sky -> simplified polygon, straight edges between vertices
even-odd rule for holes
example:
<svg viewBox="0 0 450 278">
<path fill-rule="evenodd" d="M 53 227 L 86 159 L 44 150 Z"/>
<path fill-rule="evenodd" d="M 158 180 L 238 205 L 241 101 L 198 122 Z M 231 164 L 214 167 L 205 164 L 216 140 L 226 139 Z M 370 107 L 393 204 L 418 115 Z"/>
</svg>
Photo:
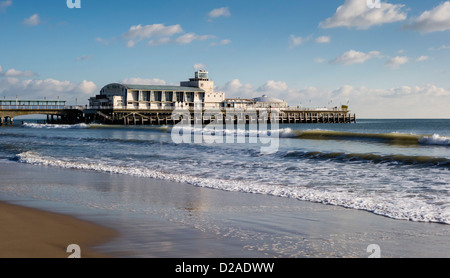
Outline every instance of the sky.
<svg viewBox="0 0 450 278">
<path fill-rule="evenodd" d="M 68 104 L 87 104 L 89 97 L 96 95 L 102 87 L 110 83 L 162 84 L 175 85 L 192 77 L 197 69 L 206 69 L 215 84 L 215 90 L 225 92 L 227 97 L 253 98 L 264 94 L 286 100 L 291 106 L 314 107 L 333 107 L 348 104 L 358 118 L 450 118 L 450 1 L 422 0 L 282 0 L 276 1 L 254 0 L 239 1 L 231 0 L 188 1 L 184 0 L 145 1 L 141 0 L 71 0 L 0 0 L 0 99 L 55 99 L 66 100 Z"/>
</svg>

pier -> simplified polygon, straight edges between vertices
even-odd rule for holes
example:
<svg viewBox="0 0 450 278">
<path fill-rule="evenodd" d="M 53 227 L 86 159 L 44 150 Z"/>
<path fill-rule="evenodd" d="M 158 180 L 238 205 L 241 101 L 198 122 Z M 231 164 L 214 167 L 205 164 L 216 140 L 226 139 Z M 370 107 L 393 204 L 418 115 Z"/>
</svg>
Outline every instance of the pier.
<svg viewBox="0 0 450 278">
<path fill-rule="evenodd" d="M 209 124 L 214 121 L 215 123 L 222 124 L 231 119 L 235 124 L 249 124 L 264 119 L 269 123 L 274 120 L 281 124 L 343 124 L 356 123 L 356 115 L 350 113 L 346 110 L 336 109 L 317 110 L 294 108 L 288 108 L 284 109 L 280 109 L 276 111 L 268 109 L 249 110 L 237 109 L 227 109 L 215 110 L 217 113 L 210 113 L 206 110 L 179 110 L 186 111 L 182 114 L 189 114 L 189 118 L 192 124 Z M 85 111 L 86 123 L 95 122 L 104 124 L 127 125 L 173 125 L 179 123 L 183 119 L 172 116 L 174 109 L 137 110 L 129 109 L 90 109 Z"/>
<path fill-rule="evenodd" d="M 109 125 L 174 125 L 183 120 L 183 116 L 178 118 L 173 116 L 175 109 L 131 109 L 104 107 L 67 106 L 65 101 L 56 101 L 0 100 L 0 126 L 13 125 L 15 117 L 26 115 L 47 115 L 46 122 L 50 124 L 60 124 L 97 123 Z M 199 110 L 189 109 L 183 110 L 185 117 L 187 113 L 192 124 L 209 124 L 213 122 L 220 124 L 230 120 L 237 124 L 247 124 L 254 123 L 263 119 L 268 123 L 275 120 L 280 124 L 325 124 L 329 123 L 340 124 L 356 123 L 356 115 L 350 113 L 346 108 L 314 109 L 307 109 L 286 107 L 274 110 L 269 108 L 265 109 L 217 109 L 215 113 L 211 114 L 208 110 Z"/>
<path fill-rule="evenodd" d="M 85 120 L 82 107 L 70 107 L 66 106 L 66 101 L 52 100 L 0 100 L 0 124 L 1 126 L 14 124 L 14 118 L 19 116 L 30 115 L 47 115 L 47 122 L 50 123 L 77 124 Z"/>
<path fill-rule="evenodd" d="M 0 100 L 0 125 L 13 125 L 15 117 L 26 115 L 47 115 L 47 123 L 61 124 L 96 123 L 115 125 L 175 125 L 181 121 L 192 124 L 237 124 L 270 123 L 276 122 L 280 124 L 339 124 L 356 123 L 356 115 L 350 113 L 348 106 L 315 108 L 291 107 L 286 101 L 265 95 L 251 99 L 243 98 L 226 98 L 225 92 L 214 90 L 214 82 L 209 79 L 208 72 L 200 69 L 190 81 L 181 81 L 180 86 L 166 85 L 148 85 L 112 83 L 104 86 L 96 96 L 89 98 L 89 106 L 67 106 L 66 101 L 54 100 L 6 100 Z"/>
</svg>

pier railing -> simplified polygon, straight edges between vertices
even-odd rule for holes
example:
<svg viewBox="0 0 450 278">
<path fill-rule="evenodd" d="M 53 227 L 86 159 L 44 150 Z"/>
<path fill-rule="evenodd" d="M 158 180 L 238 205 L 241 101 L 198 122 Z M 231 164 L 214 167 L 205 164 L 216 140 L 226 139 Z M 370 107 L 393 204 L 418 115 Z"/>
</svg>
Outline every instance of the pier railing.
<svg viewBox="0 0 450 278">
<path fill-rule="evenodd" d="M 276 110 L 282 112 L 308 111 L 309 112 L 339 112 L 344 113 L 349 112 L 349 110 L 335 107 L 331 108 L 316 108 L 298 107 L 276 108 L 275 107 L 269 108 L 253 108 L 249 109 L 239 108 L 230 108 L 220 108 L 221 110 L 228 111 L 240 111 L 238 112 L 249 110 L 247 111 L 264 110 Z M 171 111 L 177 109 L 181 109 L 196 110 L 196 108 L 190 107 L 163 107 L 153 108 L 131 107 L 123 107 L 101 106 L 94 106 L 85 108 L 81 106 L 82 109 L 103 110 L 123 110 L 121 111 L 128 110 L 133 111 L 140 110 L 144 111 L 151 110 L 158 110 Z M 197 108 L 200 110 L 205 110 L 205 108 Z"/>
<path fill-rule="evenodd" d="M 59 110 L 66 109 L 66 101 L 52 100 L 41 100 L 37 101 L 33 100 L 0 100 L 0 110 Z"/>
<path fill-rule="evenodd" d="M 50 105 L 41 106 L 33 105 L 0 105 L 0 110 L 61 110 L 66 109 L 66 106 Z"/>
</svg>

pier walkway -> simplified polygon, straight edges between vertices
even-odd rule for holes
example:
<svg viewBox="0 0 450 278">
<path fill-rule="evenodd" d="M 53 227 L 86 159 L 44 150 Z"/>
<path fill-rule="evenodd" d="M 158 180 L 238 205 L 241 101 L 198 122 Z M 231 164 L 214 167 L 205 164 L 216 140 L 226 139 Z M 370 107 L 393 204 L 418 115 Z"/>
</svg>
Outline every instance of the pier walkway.
<svg viewBox="0 0 450 278">
<path fill-rule="evenodd" d="M 12 125 L 15 117 L 26 115 L 47 115 L 47 123 L 75 124 L 80 123 L 96 123 L 126 125 L 173 125 L 186 118 L 185 116 L 178 119 L 173 117 L 174 109 L 116 109 L 105 107 L 67 106 L 66 101 L 44 100 L 37 101 L 29 100 L 0 100 L 0 125 Z M 276 121 L 281 124 L 300 123 L 356 123 L 356 115 L 350 113 L 347 109 L 335 108 L 310 109 L 302 108 L 293 108 L 282 108 L 275 111 L 272 109 L 260 109 L 254 110 L 226 109 L 218 110 L 216 114 L 209 114 L 204 110 L 185 110 L 192 123 L 197 124 L 208 124 L 214 121 L 217 123 L 226 123 L 226 121 L 231 119 L 234 123 L 244 124 L 255 123 L 255 121 Z"/>
<path fill-rule="evenodd" d="M 47 122 L 60 123 L 66 123 L 70 124 L 84 121 L 83 111 L 83 107 L 72 107 L 74 106 L 66 107 L 66 101 L 52 100 L 0 100 L 0 125 L 12 125 L 15 117 L 26 115 L 47 115 Z"/>
<path fill-rule="evenodd" d="M 280 124 L 301 123 L 356 123 L 356 114 L 350 114 L 348 110 L 336 109 L 322 109 L 282 108 L 275 111 L 271 109 L 243 110 L 244 109 L 223 109 L 211 114 L 204 110 L 185 110 L 181 114 L 188 114 L 192 124 L 208 124 L 213 121 L 216 123 L 224 123 L 232 118 L 235 123 L 245 124 L 254 123 L 257 121 L 265 120 L 269 123 L 274 120 Z M 173 125 L 179 122 L 182 117 L 178 120 L 174 116 L 174 109 L 155 109 L 151 110 L 135 109 L 115 109 L 102 107 L 101 108 L 85 110 L 85 115 L 87 122 L 100 122 L 106 124 L 131 125 Z"/>
</svg>

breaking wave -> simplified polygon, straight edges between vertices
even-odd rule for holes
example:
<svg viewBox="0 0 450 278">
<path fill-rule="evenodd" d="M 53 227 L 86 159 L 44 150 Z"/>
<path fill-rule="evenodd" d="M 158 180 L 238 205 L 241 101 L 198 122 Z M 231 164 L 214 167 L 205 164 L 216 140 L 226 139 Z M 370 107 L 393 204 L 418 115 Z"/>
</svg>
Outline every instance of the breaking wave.
<svg viewBox="0 0 450 278">
<path fill-rule="evenodd" d="M 257 180 L 226 180 L 218 178 L 201 177 L 159 170 L 138 166 L 115 165 L 108 162 L 89 160 L 78 161 L 74 158 L 56 158 L 48 156 L 42 156 L 37 153 L 29 151 L 16 155 L 16 160 L 21 163 L 57 167 L 68 169 L 87 170 L 104 173 L 117 174 L 159 179 L 189 184 L 201 187 L 230 191 L 250 193 L 270 195 L 295 199 L 368 211 L 380 215 L 396 219 L 424 222 L 432 222 L 450 224 L 450 211 L 446 202 L 431 203 L 407 192 L 393 191 L 388 194 L 360 194 L 362 193 L 343 190 L 336 190 L 332 187 L 327 188 L 306 186 L 286 186 L 261 182 Z M 296 156 L 295 152 L 287 155 Z"/>
<path fill-rule="evenodd" d="M 328 160 L 340 161 L 344 162 L 353 161 L 365 162 L 380 163 L 395 163 L 405 165 L 437 166 L 446 167 L 450 167 L 450 160 L 446 158 L 430 156 L 418 156 L 394 154 L 390 155 L 383 155 L 367 153 L 353 153 L 333 152 L 329 153 L 321 152 L 312 152 L 294 151 L 290 151 L 283 155 L 285 156 L 283 157 L 290 158 L 323 159 Z"/>
<path fill-rule="evenodd" d="M 441 136 L 437 134 L 431 135 L 408 134 L 395 132 L 389 133 L 368 133 L 346 132 L 341 131 L 319 130 L 309 130 L 303 131 L 295 129 L 289 137 L 293 137 L 299 139 L 324 140 L 366 140 L 380 142 L 403 145 L 435 145 L 450 146 L 450 137 Z"/>
<path fill-rule="evenodd" d="M 435 145 L 450 146 L 450 137 L 446 137 L 438 135 L 439 134 L 435 134 L 431 136 L 426 136 L 419 139 L 419 143 L 421 144 L 430 145 Z"/>
<path fill-rule="evenodd" d="M 91 125 L 85 124 L 83 123 L 74 125 L 54 124 L 45 124 L 29 123 L 25 123 L 21 126 L 25 128 L 45 129 L 87 129 L 91 127 Z"/>
</svg>

